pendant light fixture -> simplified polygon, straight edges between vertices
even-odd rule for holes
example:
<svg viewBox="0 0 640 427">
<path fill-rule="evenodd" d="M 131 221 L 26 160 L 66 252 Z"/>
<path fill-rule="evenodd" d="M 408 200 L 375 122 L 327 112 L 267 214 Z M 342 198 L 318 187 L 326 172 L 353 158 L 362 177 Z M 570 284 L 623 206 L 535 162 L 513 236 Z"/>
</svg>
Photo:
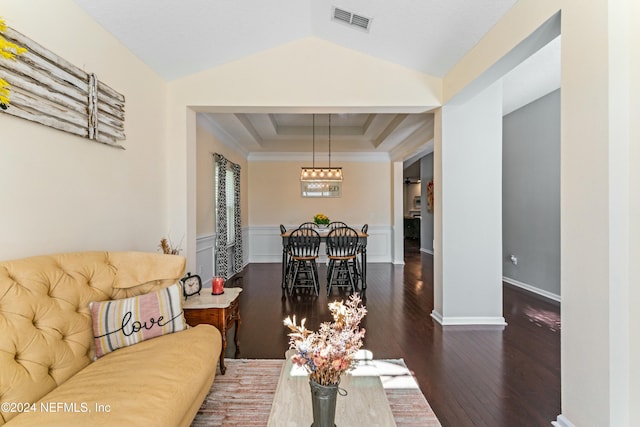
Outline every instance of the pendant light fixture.
<svg viewBox="0 0 640 427">
<path fill-rule="evenodd" d="M 315 114 L 313 114 L 312 123 L 312 167 L 302 167 L 300 181 L 315 181 L 336 182 L 340 182 L 343 180 L 342 169 L 341 167 L 331 167 L 331 115 L 329 115 L 328 137 L 329 141 L 328 153 L 329 157 L 329 163 L 328 167 L 322 168 L 315 168 Z"/>
</svg>

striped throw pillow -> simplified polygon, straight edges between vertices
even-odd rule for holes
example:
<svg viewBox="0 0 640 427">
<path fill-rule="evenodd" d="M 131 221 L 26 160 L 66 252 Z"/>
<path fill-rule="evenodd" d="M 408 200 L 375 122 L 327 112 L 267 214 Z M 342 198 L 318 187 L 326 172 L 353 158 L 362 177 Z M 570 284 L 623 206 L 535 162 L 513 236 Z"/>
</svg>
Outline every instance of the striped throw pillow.
<svg viewBox="0 0 640 427">
<path fill-rule="evenodd" d="M 92 314 L 94 341 L 95 341 L 96 359 L 117 349 L 135 344 L 142 341 L 162 335 L 184 330 L 187 326 L 183 315 L 181 289 L 178 283 L 158 291 L 140 296 L 123 299 L 98 302 L 92 302 L 89 306 Z"/>
</svg>

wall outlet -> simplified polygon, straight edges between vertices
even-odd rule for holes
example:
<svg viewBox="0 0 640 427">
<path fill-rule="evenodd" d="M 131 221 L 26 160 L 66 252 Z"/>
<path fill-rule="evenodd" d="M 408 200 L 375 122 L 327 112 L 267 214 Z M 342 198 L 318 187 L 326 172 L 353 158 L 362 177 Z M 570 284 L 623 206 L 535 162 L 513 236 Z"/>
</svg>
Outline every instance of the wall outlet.
<svg viewBox="0 0 640 427">
<path fill-rule="evenodd" d="M 518 260 L 516 256 L 512 254 L 509 258 L 511 262 L 513 265 L 517 265 L 518 261 Z"/>
</svg>

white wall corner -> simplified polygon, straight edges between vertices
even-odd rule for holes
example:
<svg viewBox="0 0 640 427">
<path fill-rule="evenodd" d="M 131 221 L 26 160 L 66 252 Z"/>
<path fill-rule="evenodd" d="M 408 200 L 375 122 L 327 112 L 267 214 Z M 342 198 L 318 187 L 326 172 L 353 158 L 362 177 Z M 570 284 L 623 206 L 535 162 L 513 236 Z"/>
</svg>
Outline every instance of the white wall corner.
<svg viewBox="0 0 640 427">
<path fill-rule="evenodd" d="M 428 254 L 433 255 L 433 251 L 431 250 L 429 250 L 425 248 L 420 248 L 420 252 L 423 252 Z"/>
<path fill-rule="evenodd" d="M 552 421 L 551 424 L 555 427 L 577 427 L 572 423 L 567 419 L 567 418 L 562 415 L 559 415 L 556 421 Z"/>
</svg>

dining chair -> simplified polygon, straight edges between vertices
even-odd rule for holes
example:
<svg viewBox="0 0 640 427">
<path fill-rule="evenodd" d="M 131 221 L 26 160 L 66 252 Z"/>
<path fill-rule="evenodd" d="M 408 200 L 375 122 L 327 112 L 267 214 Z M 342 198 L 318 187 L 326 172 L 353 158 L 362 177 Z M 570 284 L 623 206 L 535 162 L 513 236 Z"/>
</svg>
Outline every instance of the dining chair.
<svg viewBox="0 0 640 427">
<path fill-rule="evenodd" d="M 291 275 L 291 269 L 293 262 L 290 255 L 289 246 L 288 241 L 286 244 L 284 237 L 282 240 L 283 247 L 282 250 L 283 251 L 282 258 L 282 292 L 284 297 L 285 290 L 287 286 L 288 281 Z M 281 236 L 287 231 L 286 227 L 282 224 L 279 225 Z"/>
<path fill-rule="evenodd" d="M 362 263 L 363 255 L 366 251 L 366 239 L 360 239 L 358 243 L 357 252 L 358 257 L 357 258 L 358 277 L 362 279 L 364 277 L 362 267 Z M 365 223 L 361 229 L 362 233 L 367 234 L 369 225 Z M 363 282 L 363 291 L 365 287 L 365 285 Z"/>
<path fill-rule="evenodd" d="M 288 239 L 289 245 L 288 249 L 291 262 L 289 269 L 291 278 L 289 286 L 289 296 L 293 293 L 294 288 L 312 288 L 317 296 L 319 292 L 318 270 L 316 261 L 319 254 L 320 240 L 320 236 L 317 231 L 311 228 L 299 228 L 292 231 Z"/>
<path fill-rule="evenodd" d="M 357 231 L 349 227 L 338 227 L 329 231 L 326 240 L 326 249 L 329 262 L 327 273 L 327 295 L 329 295 L 333 286 L 340 287 L 349 287 L 352 292 L 356 292 L 356 285 L 358 280 L 357 253 L 359 239 Z"/>
</svg>

